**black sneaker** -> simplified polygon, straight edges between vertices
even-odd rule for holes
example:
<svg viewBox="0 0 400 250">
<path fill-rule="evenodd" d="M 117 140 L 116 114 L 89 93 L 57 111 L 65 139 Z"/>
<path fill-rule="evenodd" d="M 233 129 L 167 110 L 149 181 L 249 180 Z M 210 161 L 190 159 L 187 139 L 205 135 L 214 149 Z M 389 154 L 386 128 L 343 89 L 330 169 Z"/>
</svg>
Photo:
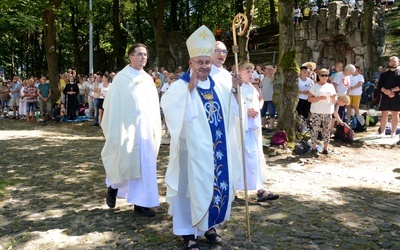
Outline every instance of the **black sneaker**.
<svg viewBox="0 0 400 250">
<path fill-rule="evenodd" d="M 116 205 L 116 198 L 118 190 L 119 189 L 114 189 L 109 186 L 108 188 L 106 201 L 107 205 L 111 208 L 114 208 Z"/>
<path fill-rule="evenodd" d="M 322 152 L 322 154 L 328 155 L 328 150 L 324 149 Z"/>
<path fill-rule="evenodd" d="M 136 205 L 134 207 L 134 212 L 140 214 L 142 214 L 148 217 L 154 217 L 156 215 L 154 211 L 152 209 L 145 207 L 143 207 Z"/>
<path fill-rule="evenodd" d="M 318 150 L 317 149 L 313 149 L 312 148 L 311 153 L 316 154 L 318 154 Z"/>
</svg>

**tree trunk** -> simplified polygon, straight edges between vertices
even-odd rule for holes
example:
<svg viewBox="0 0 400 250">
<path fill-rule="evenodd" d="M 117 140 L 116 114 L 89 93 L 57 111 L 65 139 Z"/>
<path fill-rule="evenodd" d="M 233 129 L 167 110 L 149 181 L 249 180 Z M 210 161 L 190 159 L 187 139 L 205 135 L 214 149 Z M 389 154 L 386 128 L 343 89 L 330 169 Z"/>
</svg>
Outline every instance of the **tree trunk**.
<svg viewBox="0 0 400 250">
<path fill-rule="evenodd" d="M 55 11 L 62 5 L 62 0 L 49 0 L 49 7 L 44 9 L 41 14 L 44 25 L 43 27 L 44 31 L 44 37 L 45 51 L 47 64 L 49 81 L 51 86 L 52 94 L 52 103 L 55 103 L 58 99 L 60 95 L 58 87 L 58 67 L 57 69 L 58 61 L 58 56 L 56 48 L 56 36 L 55 15 L 56 17 Z"/>
<path fill-rule="evenodd" d="M 248 47 L 249 36 L 250 32 L 250 28 L 252 24 L 254 11 L 254 1 L 252 0 L 248 0 L 246 4 L 246 15 L 248 20 L 248 24 L 247 29 L 245 32 L 245 34 L 239 37 L 239 61 L 250 61 L 250 57 Z"/>
<path fill-rule="evenodd" d="M 138 32 L 138 35 L 137 40 L 141 43 L 145 43 L 144 33 L 143 33 L 141 17 L 141 9 L 140 0 L 137 0 L 136 3 L 136 24 Z"/>
<path fill-rule="evenodd" d="M 294 29 L 292 20 L 294 1 L 292 0 L 279 0 L 279 26 L 280 30 L 279 45 L 279 58 L 278 71 L 275 75 L 273 100 L 278 112 L 278 122 L 277 126 L 279 130 L 284 130 L 287 134 L 289 142 L 296 140 L 296 132 L 300 123 L 299 117 L 297 114 L 296 110 L 298 99 L 298 82 L 297 84 L 299 69 L 297 62 L 297 53 L 294 49 Z"/>
<path fill-rule="evenodd" d="M 374 2 L 372 1 L 364 1 L 364 18 L 363 22 L 364 30 L 364 42 L 367 46 L 367 59 L 365 65 L 364 75 L 369 75 L 370 77 L 374 73 L 374 69 L 378 68 L 378 62 L 377 58 L 379 58 L 379 56 L 377 52 L 377 45 L 375 37 L 373 32 L 374 10 Z"/>
<path fill-rule="evenodd" d="M 160 0 L 158 1 L 157 10 L 157 17 L 155 14 L 155 10 L 154 5 L 152 0 L 147 0 L 151 22 L 155 35 L 156 55 L 157 53 L 156 61 L 156 65 L 160 67 L 166 67 L 168 63 L 168 55 L 167 44 L 165 40 L 163 26 L 164 12 L 165 6 L 165 2 L 164 0 Z"/>
<path fill-rule="evenodd" d="M 82 57 L 80 47 L 79 34 L 79 30 L 78 26 L 80 26 L 77 22 L 77 18 L 76 18 L 78 11 L 78 7 L 75 2 L 75 4 L 71 5 L 70 9 L 71 11 L 70 24 L 72 28 L 72 38 L 74 49 L 74 65 L 76 69 L 77 72 L 82 73 L 83 68 Z"/>
<path fill-rule="evenodd" d="M 112 71 L 116 71 L 123 68 L 125 64 L 124 58 L 125 54 L 127 39 L 127 35 L 125 31 L 121 29 L 121 24 L 120 9 L 124 9 L 123 8 L 120 4 L 120 0 L 113 0 L 113 36 L 114 34 L 113 41 L 113 66 Z"/>
<path fill-rule="evenodd" d="M 277 13 L 275 9 L 275 0 L 269 0 L 270 8 L 270 23 L 272 24 L 276 24 L 277 22 Z"/>
</svg>

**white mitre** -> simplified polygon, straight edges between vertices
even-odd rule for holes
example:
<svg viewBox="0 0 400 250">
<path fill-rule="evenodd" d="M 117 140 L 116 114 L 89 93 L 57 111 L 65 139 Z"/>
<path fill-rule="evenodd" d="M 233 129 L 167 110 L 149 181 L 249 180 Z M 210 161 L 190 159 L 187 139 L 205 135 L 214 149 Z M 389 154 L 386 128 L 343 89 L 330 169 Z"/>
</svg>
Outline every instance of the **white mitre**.
<svg viewBox="0 0 400 250">
<path fill-rule="evenodd" d="M 188 50 L 190 58 L 194 58 L 200 56 L 207 56 L 212 57 L 215 49 L 215 45 L 216 41 L 214 36 L 212 32 L 204 25 L 202 25 L 202 26 L 192 33 L 190 37 L 187 39 L 186 43 Z"/>
</svg>

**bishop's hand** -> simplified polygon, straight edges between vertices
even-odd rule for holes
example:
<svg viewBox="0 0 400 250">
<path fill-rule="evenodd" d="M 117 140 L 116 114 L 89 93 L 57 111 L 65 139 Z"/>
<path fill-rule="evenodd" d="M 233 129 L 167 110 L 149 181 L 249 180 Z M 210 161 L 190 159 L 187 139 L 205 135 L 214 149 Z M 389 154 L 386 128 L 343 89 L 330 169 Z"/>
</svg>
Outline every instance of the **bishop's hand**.
<svg viewBox="0 0 400 250">
<path fill-rule="evenodd" d="M 193 70 L 188 87 L 188 88 L 190 92 L 194 89 L 195 89 L 199 81 L 198 72 L 198 70 Z"/>
</svg>

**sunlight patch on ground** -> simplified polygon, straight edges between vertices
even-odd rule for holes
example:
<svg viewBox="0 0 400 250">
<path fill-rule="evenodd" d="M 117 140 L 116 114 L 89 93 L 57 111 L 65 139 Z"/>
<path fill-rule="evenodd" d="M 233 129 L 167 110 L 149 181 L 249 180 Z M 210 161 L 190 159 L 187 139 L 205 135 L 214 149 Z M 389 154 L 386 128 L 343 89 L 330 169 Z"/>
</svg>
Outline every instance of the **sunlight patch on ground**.
<svg viewBox="0 0 400 250">
<path fill-rule="evenodd" d="M 37 248 L 37 246 L 42 246 L 43 248 L 54 249 L 60 248 L 69 249 L 71 242 L 85 242 L 80 246 L 83 249 L 89 247 L 96 242 L 106 242 L 114 238 L 116 236 L 111 232 L 101 232 L 103 233 L 96 232 L 92 232 L 84 235 L 78 236 L 69 236 L 64 233 L 65 229 L 54 229 L 43 232 L 37 231 L 31 233 L 31 237 L 35 237 L 24 245 L 24 249 L 33 249 L 30 247 Z"/>
<path fill-rule="evenodd" d="M 80 136 L 61 133 L 57 133 L 53 132 L 38 130 L 1 130 L 0 140 L 20 139 L 22 137 L 26 139 L 33 138 L 45 138 L 49 141 L 66 140 L 81 140 L 88 139 L 88 137 L 86 136 Z M 99 136 L 95 137 L 90 137 L 90 139 L 95 140 L 93 139 L 100 140 L 104 140 L 104 136 Z"/>
</svg>

